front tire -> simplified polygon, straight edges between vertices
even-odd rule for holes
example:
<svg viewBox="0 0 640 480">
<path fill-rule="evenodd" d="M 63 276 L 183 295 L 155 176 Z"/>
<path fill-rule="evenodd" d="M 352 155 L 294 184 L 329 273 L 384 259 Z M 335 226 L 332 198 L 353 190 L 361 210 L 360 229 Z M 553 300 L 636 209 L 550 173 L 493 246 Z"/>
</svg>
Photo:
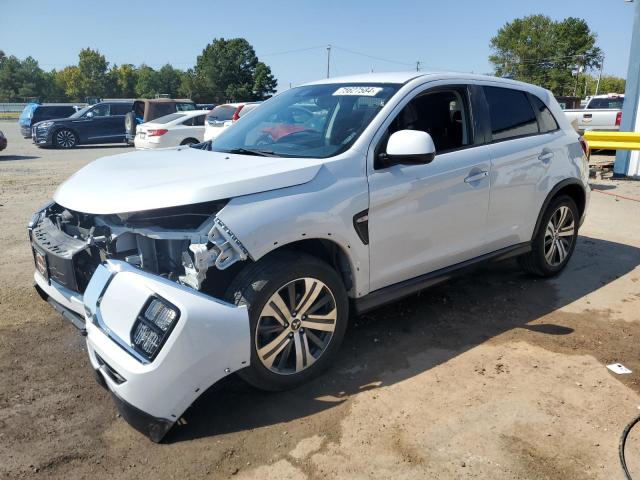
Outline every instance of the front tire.
<svg viewBox="0 0 640 480">
<path fill-rule="evenodd" d="M 321 374 L 333 361 L 343 340 L 348 321 L 348 300 L 343 282 L 335 271 L 327 264 L 312 256 L 296 252 L 282 252 L 271 255 L 260 261 L 248 266 L 233 280 L 226 294 L 228 300 L 237 305 L 246 305 L 249 311 L 251 340 L 251 355 L 250 366 L 237 373 L 246 381 L 259 389 L 274 391 L 291 389 Z"/>
<path fill-rule="evenodd" d="M 552 200 L 541 220 L 539 229 L 532 241 L 532 251 L 518 258 L 521 267 L 527 272 L 540 277 L 552 277 L 564 269 L 571 257 L 576 246 L 579 222 L 579 212 L 575 202 L 570 196 L 562 195 Z"/>
<path fill-rule="evenodd" d="M 55 132 L 53 137 L 53 141 L 54 145 L 58 148 L 67 149 L 73 148 L 77 145 L 78 141 L 78 137 L 72 130 L 63 128 Z"/>
</svg>

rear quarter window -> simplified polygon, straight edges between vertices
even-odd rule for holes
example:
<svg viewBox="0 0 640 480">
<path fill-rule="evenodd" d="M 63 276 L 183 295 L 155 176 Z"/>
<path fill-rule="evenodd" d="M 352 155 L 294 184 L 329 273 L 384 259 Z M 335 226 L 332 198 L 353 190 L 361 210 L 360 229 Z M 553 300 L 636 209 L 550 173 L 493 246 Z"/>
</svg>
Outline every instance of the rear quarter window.
<svg viewBox="0 0 640 480">
<path fill-rule="evenodd" d="M 546 105 L 539 98 L 533 95 L 531 97 L 534 108 L 537 110 L 539 119 L 539 125 L 541 133 L 545 133 L 557 130 L 559 129 L 557 122 L 552 114 Z"/>
<path fill-rule="evenodd" d="M 522 91 L 513 89 L 498 87 L 488 87 L 483 87 L 487 103 L 489 108 L 492 136 L 493 140 L 504 140 L 517 137 L 539 133 L 537 119 L 526 93 Z"/>
</svg>

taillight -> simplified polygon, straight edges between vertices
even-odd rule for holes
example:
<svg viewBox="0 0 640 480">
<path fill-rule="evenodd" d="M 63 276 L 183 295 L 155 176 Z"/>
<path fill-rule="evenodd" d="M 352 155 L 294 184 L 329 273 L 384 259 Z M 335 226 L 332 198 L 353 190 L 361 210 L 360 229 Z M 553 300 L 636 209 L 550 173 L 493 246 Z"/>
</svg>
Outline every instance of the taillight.
<svg viewBox="0 0 640 480">
<path fill-rule="evenodd" d="M 588 158 L 589 156 L 589 148 L 588 143 L 584 137 L 580 136 L 579 139 L 579 141 L 584 153 Z"/>
<path fill-rule="evenodd" d="M 622 111 L 618 112 L 617 113 L 615 122 L 615 126 L 619 126 L 618 127 L 621 125 Z"/>
<path fill-rule="evenodd" d="M 147 135 L 148 137 L 161 136 L 167 133 L 169 131 L 166 129 L 151 129 L 147 131 Z"/>
<path fill-rule="evenodd" d="M 236 121 L 240 119 L 239 115 L 240 111 L 243 109 L 244 105 L 240 105 L 242 106 L 237 107 L 232 117 L 232 121 Z"/>
</svg>

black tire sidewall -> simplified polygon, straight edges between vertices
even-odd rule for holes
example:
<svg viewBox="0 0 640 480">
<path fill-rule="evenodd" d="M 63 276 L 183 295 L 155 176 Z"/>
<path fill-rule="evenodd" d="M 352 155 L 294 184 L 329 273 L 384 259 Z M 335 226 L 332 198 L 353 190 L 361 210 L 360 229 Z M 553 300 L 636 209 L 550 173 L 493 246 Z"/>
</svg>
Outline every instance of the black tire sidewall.
<svg viewBox="0 0 640 480">
<path fill-rule="evenodd" d="M 279 267 L 277 272 L 267 272 L 263 275 L 257 275 L 248 282 L 253 285 L 262 284 L 259 291 L 253 289 L 254 297 L 250 300 L 243 295 L 243 299 L 238 299 L 237 288 L 230 288 L 226 298 L 232 298 L 236 295 L 236 304 L 246 304 L 249 309 L 251 353 L 250 366 L 237 373 L 249 383 L 260 389 L 274 391 L 290 389 L 308 381 L 322 373 L 332 362 L 339 350 L 348 324 L 349 308 L 348 298 L 343 282 L 335 271 L 325 263 L 309 255 L 300 254 L 294 259 L 284 255 L 278 259 Z M 263 365 L 257 353 L 255 340 L 256 330 L 260 314 L 269 298 L 277 291 L 291 281 L 302 277 L 308 277 L 320 280 L 330 289 L 333 294 L 338 312 L 335 330 L 329 344 L 318 360 L 312 365 L 299 373 L 286 375 L 280 375 L 273 372 Z"/>
<path fill-rule="evenodd" d="M 576 247 L 579 224 L 579 212 L 575 201 L 569 196 L 563 195 L 553 200 L 545 212 L 541 220 L 537 234 L 534 240 L 533 251 L 537 265 L 545 276 L 551 276 L 556 274 L 563 270 L 571 258 Z M 569 251 L 563 262 L 556 266 L 550 265 L 545 258 L 544 247 L 544 239 L 546 228 L 552 216 L 560 206 L 566 206 L 570 209 L 574 219 L 574 233 Z"/>
</svg>

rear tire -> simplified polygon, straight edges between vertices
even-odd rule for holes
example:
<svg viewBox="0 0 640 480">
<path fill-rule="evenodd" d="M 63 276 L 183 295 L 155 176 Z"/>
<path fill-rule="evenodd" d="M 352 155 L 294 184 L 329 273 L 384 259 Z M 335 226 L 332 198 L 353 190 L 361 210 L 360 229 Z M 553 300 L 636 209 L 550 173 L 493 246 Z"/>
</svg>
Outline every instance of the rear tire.
<svg viewBox="0 0 640 480">
<path fill-rule="evenodd" d="M 129 134 L 130 138 L 135 137 L 137 127 L 137 123 L 134 112 L 130 110 L 125 116 L 124 122 L 125 124 L 125 130 L 126 134 Z"/>
<path fill-rule="evenodd" d="M 187 145 L 192 145 L 200 143 L 202 143 L 198 140 L 193 138 L 190 138 L 183 140 L 180 145 L 182 146 Z"/>
<path fill-rule="evenodd" d="M 78 142 L 78 137 L 73 131 L 69 129 L 64 128 L 57 131 L 53 134 L 53 143 L 57 148 L 66 149 L 74 148 Z"/>
<path fill-rule="evenodd" d="M 250 366 L 238 372 L 239 376 L 252 385 L 263 390 L 275 391 L 293 388 L 319 375 L 332 363 L 343 340 L 348 321 L 348 300 L 344 284 L 333 268 L 313 256 L 296 252 L 276 253 L 248 266 L 238 274 L 229 287 L 225 296 L 231 302 L 237 305 L 247 305 L 249 313 L 251 340 L 251 353 Z"/>
<path fill-rule="evenodd" d="M 552 277 L 564 269 L 571 257 L 575 248 L 578 232 L 579 212 L 575 202 L 570 196 L 562 195 L 552 200 L 542 217 L 538 231 L 532 241 L 532 251 L 518 258 L 521 268 L 530 274 L 541 277 Z"/>
</svg>

